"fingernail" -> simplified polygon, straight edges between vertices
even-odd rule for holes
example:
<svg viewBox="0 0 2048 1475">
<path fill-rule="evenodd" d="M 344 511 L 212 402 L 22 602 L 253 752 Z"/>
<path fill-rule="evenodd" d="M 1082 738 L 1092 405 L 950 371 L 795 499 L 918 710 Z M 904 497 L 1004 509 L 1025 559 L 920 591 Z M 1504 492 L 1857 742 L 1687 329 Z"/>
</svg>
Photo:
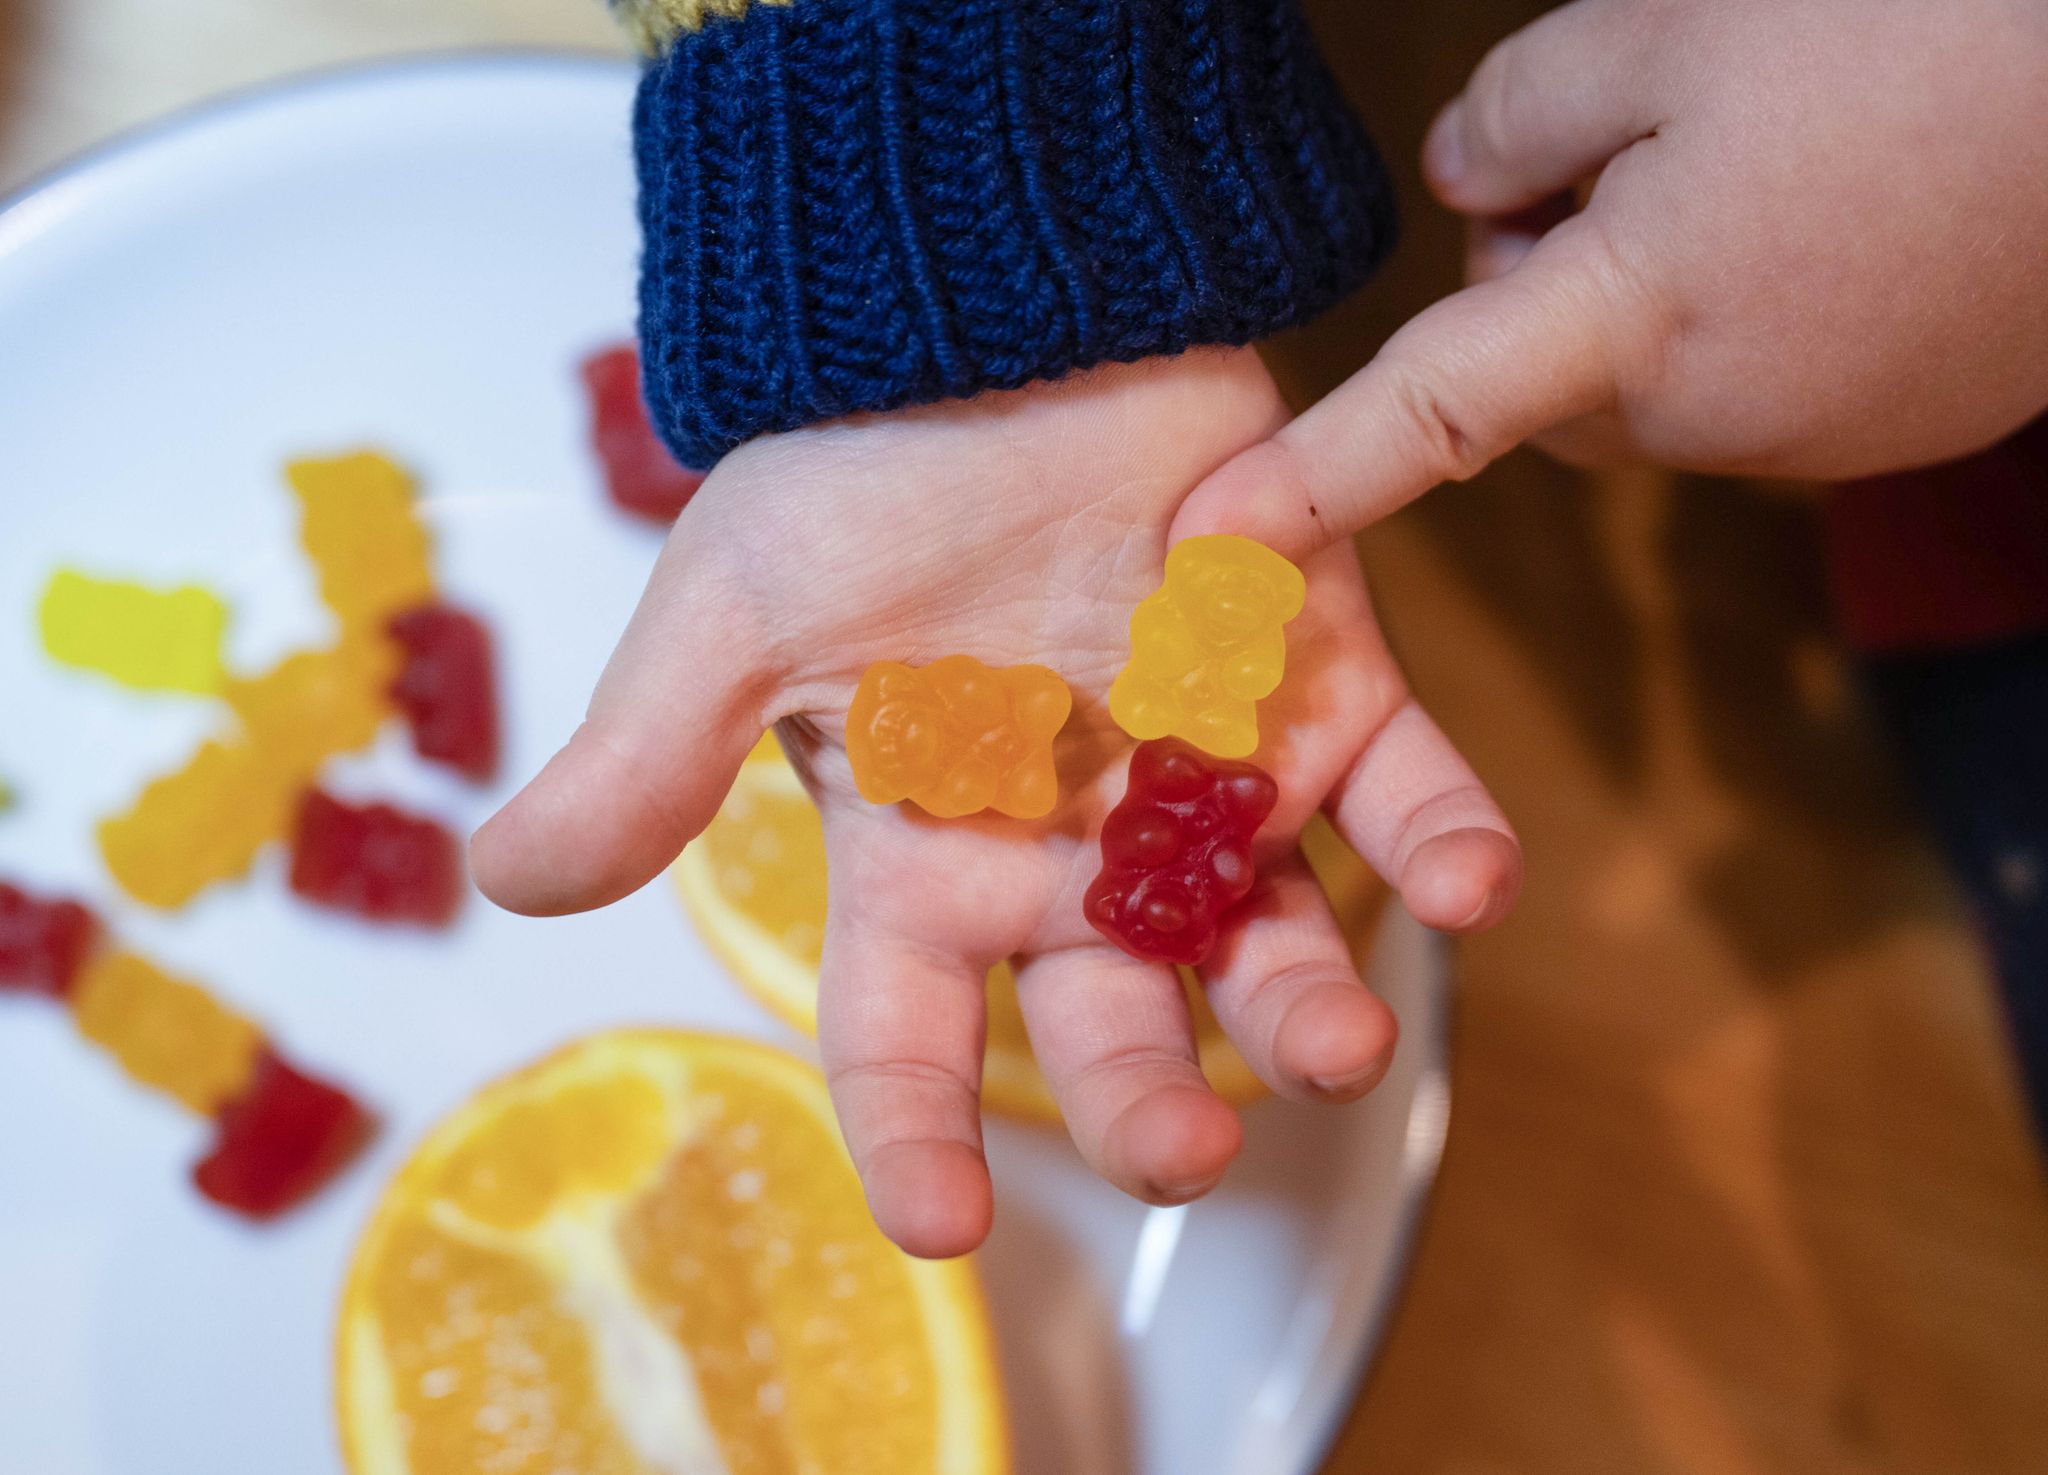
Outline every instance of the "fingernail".
<svg viewBox="0 0 2048 1475">
<path fill-rule="evenodd" d="M 1424 172 L 1434 181 L 1443 184 L 1455 183 L 1463 172 L 1462 124 L 1463 102 L 1460 98 L 1450 103 L 1441 111 L 1427 134 L 1423 151 Z"/>
<path fill-rule="evenodd" d="M 1172 1185 L 1154 1182 L 1150 1186 L 1154 1197 L 1169 1205 L 1177 1205 L 1197 1199 L 1212 1190 L 1220 1180 L 1220 1174 L 1197 1182 Z"/>
<path fill-rule="evenodd" d="M 1386 1072 L 1390 1062 L 1389 1056 L 1382 1056 L 1359 1070 L 1342 1076 L 1309 1077 L 1309 1085 L 1321 1095 L 1349 1100 L 1364 1093 L 1379 1082 Z"/>
<path fill-rule="evenodd" d="M 1483 896 L 1479 904 L 1458 926 L 1455 930 L 1464 931 L 1475 927 L 1490 914 L 1497 903 L 1498 897 L 1496 890 L 1489 888 Z"/>
</svg>

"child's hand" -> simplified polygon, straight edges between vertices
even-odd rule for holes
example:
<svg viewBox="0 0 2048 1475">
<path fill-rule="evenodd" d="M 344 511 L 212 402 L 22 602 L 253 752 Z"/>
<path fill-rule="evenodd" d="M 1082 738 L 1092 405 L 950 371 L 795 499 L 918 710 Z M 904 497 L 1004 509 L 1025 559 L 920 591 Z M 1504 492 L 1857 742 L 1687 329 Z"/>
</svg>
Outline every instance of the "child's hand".
<svg viewBox="0 0 2048 1475">
<path fill-rule="evenodd" d="M 915 1254 L 959 1254 L 984 1238 L 992 1209 L 978 1116 L 985 970 L 1010 955 L 1036 1052 L 1081 1152 L 1110 1181 L 1155 1203 L 1188 1200 L 1211 1187 L 1239 1146 L 1238 1122 L 1198 1072 L 1185 1002 L 1172 968 L 1135 962 L 1094 933 L 1081 912 L 1103 814 L 1121 793 L 1128 741 L 1108 721 L 1102 698 L 1127 655 L 1131 609 L 1160 582 L 1168 524 L 1189 486 L 1286 418 L 1272 383 L 1251 352 L 1202 352 L 976 400 L 763 439 L 728 457 L 683 514 L 576 737 L 475 840 L 477 880 L 497 902 L 524 913 L 561 913 L 610 903 L 657 875 L 715 814 L 746 752 L 771 721 L 822 807 L 832 887 L 820 998 L 820 1045 L 848 1143 L 881 1228 Z M 1264 742 L 1254 758 L 1281 783 L 1257 890 L 1203 972 L 1216 1013 L 1258 1075 L 1288 1097 L 1339 1102 L 1359 1097 L 1382 1075 L 1395 1041 L 1392 1016 L 1365 988 L 1292 838 L 1319 804 L 1424 922 L 1450 931 L 1482 927 L 1503 916 L 1518 886 L 1519 852 L 1505 821 L 1463 762 L 1409 696 L 1376 628 L 1352 551 L 1339 545 L 1310 560 L 1307 610 L 1289 629 L 1288 677 L 1259 713 Z M 1062 804 L 1046 821 L 932 820 L 907 806 L 871 807 L 856 795 L 842 743 L 844 713 L 861 673 L 878 658 L 920 664 L 958 651 L 995 664 L 1045 663 L 1073 687 L 1076 710 L 1058 744 Z"/>
<path fill-rule="evenodd" d="M 1478 284 L 1432 307 L 1390 340 L 1373 363 L 1271 441 L 1234 461 L 1191 497 L 1173 534 L 1239 530 L 1295 554 L 1366 525 L 1444 479 L 1463 479 L 1525 438 L 1578 462 L 1634 456 L 1696 470 L 1836 479 L 1955 457 L 1997 440 L 2048 406 L 2048 7 L 2035 0 L 1575 0 L 1500 44 L 1434 125 L 1423 162 L 1440 199 L 1475 218 L 1468 270 Z M 1598 177 L 1585 209 L 1558 222 L 1560 193 Z"/>
</svg>

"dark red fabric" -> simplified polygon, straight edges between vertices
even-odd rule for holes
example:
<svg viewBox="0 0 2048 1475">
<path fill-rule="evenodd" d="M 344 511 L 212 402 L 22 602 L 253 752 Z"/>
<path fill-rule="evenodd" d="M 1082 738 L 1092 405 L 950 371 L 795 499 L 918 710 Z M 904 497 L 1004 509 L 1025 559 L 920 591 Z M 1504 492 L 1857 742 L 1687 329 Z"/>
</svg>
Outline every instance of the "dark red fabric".
<svg viewBox="0 0 2048 1475">
<path fill-rule="evenodd" d="M 1869 652 L 1902 653 L 1956 649 L 2048 630 L 2048 416 L 1978 456 L 1937 467 L 1846 484 L 1836 489 L 1825 510 L 1828 579 L 1844 635 L 1851 644 Z"/>
</svg>

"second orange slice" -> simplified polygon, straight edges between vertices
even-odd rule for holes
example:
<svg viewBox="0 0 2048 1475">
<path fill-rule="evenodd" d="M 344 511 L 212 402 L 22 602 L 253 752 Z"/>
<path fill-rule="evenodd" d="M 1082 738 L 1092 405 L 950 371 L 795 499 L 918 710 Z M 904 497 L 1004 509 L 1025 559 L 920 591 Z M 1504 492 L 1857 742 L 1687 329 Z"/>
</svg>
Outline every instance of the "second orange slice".
<svg viewBox="0 0 2048 1475">
<path fill-rule="evenodd" d="M 827 897 L 827 876 L 823 826 L 815 806 L 770 734 L 750 755 L 722 809 L 704 833 L 686 849 L 673 868 L 673 885 L 704 941 L 752 996 L 792 1027 L 814 1038 Z M 992 1111 L 1055 1124 L 1061 1115 L 1031 1052 L 1010 968 L 1002 964 L 990 972 L 983 1098 Z M 1387 892 L 1367 867 L 1318 818 L 1302 842 L 1358 959 L 1364 957 Z M 1265 1090 L 1224 1034 L 1192 972 L 1183 971 L 1201 1064 L 1214 1090 L 1235 1105 L 1257 1100 Z"/>
</svg>

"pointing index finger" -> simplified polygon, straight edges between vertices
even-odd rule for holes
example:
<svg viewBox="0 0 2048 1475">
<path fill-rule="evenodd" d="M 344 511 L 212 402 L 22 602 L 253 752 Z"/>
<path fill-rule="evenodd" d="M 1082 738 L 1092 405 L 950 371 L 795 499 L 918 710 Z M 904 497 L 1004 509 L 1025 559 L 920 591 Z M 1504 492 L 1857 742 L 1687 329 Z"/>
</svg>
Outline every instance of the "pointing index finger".
<svg viewBox="0 0 2048 1475">
<path fill-rule="evenodd" d="M 1361 530 L 1446 480 L 1466 480 L 1513 446 L 1549 427 L 1599 410 L 1614 401 L 1620 366 L 1633 351 L 1643 314 L 1594 224 L 1583 214 L 1557 227 L 1512 271 L 1441 300 L 1404 326 L 1366 367 L 1267 441 L 1248 449 L 1210 475 L 1184 502 L 1171 529 L 1172 539 L 1225 531 L 1252 537 L 1298 562 L 1316 549 Z"/>
</svg>

